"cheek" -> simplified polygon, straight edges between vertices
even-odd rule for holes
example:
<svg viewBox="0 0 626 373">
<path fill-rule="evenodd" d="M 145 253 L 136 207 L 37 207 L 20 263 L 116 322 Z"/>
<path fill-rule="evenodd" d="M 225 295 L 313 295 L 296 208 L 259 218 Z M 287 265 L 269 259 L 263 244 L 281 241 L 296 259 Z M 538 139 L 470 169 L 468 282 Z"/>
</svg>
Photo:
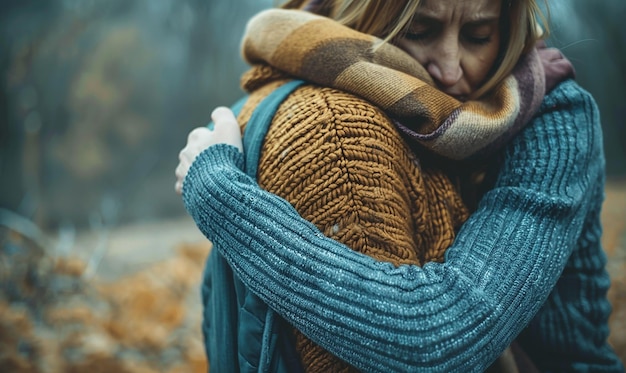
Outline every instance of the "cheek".
<svg viewBox="0 0 626 373">
<path fill-rule="evenodd" d="M 466 63 L 463 64 L 464 76 L 474 87 L 480 84 L 487 76 L 490 70 L 492 64 L 488 62 L 490 60 L 480 57 L 473 56 L 468 58 Z"/>
<path fill-rule="evenodd" d="M 479 52 L 468 52 L 465 64 L 463 64 L 464 74 L 466 78 L 475 89 L 487 79 L 496 61 L 498 54 L 498 47 L 493 48 L 487 48 Z"/>
<path fill-rule="evenodd" d="M 427 52 L 426 47 L 415 42 L 409 41 L 405 39 L 402 39 L 395 43 L 396 46 L 403 50 L 423 66 L 426 64 L 427 60 L 428 53 Z"/>
</svg>

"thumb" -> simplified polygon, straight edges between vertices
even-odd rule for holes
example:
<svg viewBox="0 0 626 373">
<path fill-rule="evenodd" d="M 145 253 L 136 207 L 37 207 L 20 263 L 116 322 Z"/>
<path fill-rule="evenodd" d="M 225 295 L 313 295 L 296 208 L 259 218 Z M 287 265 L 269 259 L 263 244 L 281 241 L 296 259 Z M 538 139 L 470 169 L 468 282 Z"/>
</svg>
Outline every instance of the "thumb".
<svg viewBox="0 0 626 373">
<path fill-rule="evenodd" d="M 243 149 L 240 127 L 234 114 L 228 107 L 218 107 L 212 112 L 211 117 L 215 125 L 213 132 L 217 143 L 225 143 L 237 147 L 241 153 Z"/>
</svg>

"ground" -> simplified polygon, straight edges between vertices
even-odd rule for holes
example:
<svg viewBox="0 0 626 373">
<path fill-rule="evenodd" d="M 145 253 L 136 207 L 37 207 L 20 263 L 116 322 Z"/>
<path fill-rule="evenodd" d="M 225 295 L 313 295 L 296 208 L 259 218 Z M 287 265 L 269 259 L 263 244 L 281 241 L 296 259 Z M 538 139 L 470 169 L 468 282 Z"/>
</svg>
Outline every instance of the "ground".
<svg viewBox="0 0 626 373">
<path fill-rule="evenodd" d="M 188 217 L 174 220 L 142 223 L 104 232 L 88 232 L 56 242 L 53 250 L 43 250 L 41 241 L 5 230 L 1 237 L 0 264 L 0 371 L 23 372 L 106 372 L 137 373 L 160 372 L 206 372 L 207 368 L 200 329 L 201 311 L 199 300 L 199 286 L 203 263 L 212 246 L 201 235 Z M 622 359 L 626 360 L 626 182 L 608 183 L 602 218 L 604 229 L 603 242 L 608 258 L 607 268 L 613 278 L 609 296 L 613 309 L 610 324 L 610 340 Z M 73 250 L 67 251 L 68 239 Z"/>
<path fill-rule="evenodd" d="M 606 200 L 603 207 L 602 219 L 603 223 L 603 243 L 608 259 L 607 268 L 611 276 L 612 283 L 609 292 L 609 298 L 613 306 L 613 311 L 610 321 L 610 340 L 622 360 L 626 364 L 626 181 L 608 183 L 606 191 Z"/>
</svg>

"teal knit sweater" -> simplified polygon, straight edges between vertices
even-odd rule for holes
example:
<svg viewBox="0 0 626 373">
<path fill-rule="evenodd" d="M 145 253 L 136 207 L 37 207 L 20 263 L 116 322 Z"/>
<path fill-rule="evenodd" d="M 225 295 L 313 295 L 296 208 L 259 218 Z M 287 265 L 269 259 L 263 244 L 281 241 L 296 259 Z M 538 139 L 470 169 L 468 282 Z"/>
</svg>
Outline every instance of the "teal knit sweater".
<svg viewBox="0 0 626 373">
<path fill-rule="evenodd" d="M 532 123 L 508 145 L 496 186 L 485 194 L 477 209 L 461 229 L 453 246 L 448 249 L 445 263 L 429 263 L 422 267 L 378 262 L 325 237 L 315 226 L 301 218 L 293 207 L 285 201 L 259 188 L 255 181 L 242 173 L 243 157 L 233 146 L 217 145 L 203 151 L 194 162 L 182 188 L 185 205 L 203 233 L 213 242 L 243 282 L 274 310 L 319 345 L 366 372 L 415 371 L 483 371 L 516 337 L 542 371 L 564 372 L 569 371 L 622 372 L 624 367 L 607 343 L 610 306 L 605 295 L 610 283 L 600 242 L 601 228 L 599 217 L 604 187 L 604 160 L 598 110 L 591 96 L 572 81 L 567 81 L 547 96 Z"/>
</svg>

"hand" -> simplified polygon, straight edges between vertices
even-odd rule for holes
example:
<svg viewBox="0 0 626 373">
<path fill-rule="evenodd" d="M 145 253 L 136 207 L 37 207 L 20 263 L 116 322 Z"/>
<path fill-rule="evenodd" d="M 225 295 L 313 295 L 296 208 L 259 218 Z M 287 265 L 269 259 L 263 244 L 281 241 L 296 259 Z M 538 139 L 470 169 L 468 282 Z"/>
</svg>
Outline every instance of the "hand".
<svg viewBox="0 0 626 373">
<path fill-rule="evenodd" d="M 546 79 L 546 93 L 550 92 L 553 89 L 561 82 L 567 79 L 575 78 L 575 69 L 569 60 L 558 49 L 547 47 L 546 43 L 542 40 L 537 43 L 536 45 L 539 56 L 543 65 Z"/>
<path fill-rule="evenodd" d="M 192 163 L 199 154 L 212 145 L 223 143 L 235 146 L 243 153 L 243 148 L 241 134 L 239 125 L 232 111 L 225 107 L 218 107 L 212 112 L 211 117 L 215 125 L 212 131 L 205 127 L 200 127 L 193 130 L 189 133 L 187 143 L 179 154 L 179 163 L 175 171 L 177 180 L 175 185 L 175 189 L 178 194 L 182 193 L 183 182 L 187 174 Z"/>
</svg>

